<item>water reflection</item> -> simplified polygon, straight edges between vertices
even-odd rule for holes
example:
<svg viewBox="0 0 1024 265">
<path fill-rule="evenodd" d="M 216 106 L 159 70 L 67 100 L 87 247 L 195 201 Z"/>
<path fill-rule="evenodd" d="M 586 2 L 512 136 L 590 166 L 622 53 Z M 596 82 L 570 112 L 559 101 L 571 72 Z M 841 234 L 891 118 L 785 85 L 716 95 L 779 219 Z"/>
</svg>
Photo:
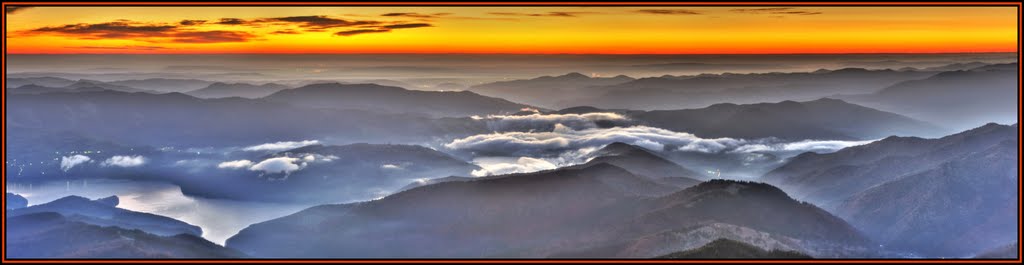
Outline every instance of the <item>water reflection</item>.
<svg viewBox="0 0 1024 265">
<path fill-rule="evenodd" d="M 116 195 L 121 199 L 118 207 L 134 211 L 151 213 L 166 216 L 199 226 L 203 229 L 203 237 L 215 243 L 223 245 L 226 239 L 251 224 L 284 216 L 312 206 L 312 204 L 291 204 L 237 201 L 184 196 L 177 186 L 165 183 L 124 180 L 78 180 L 74 181 L 60 181 L 32 184 L 9 184 L 7 191 L 20 194 L 28 199 L 30 205 L 46 203 L 70 195 L 76 195 L 92 199 Z"/>
</svg>

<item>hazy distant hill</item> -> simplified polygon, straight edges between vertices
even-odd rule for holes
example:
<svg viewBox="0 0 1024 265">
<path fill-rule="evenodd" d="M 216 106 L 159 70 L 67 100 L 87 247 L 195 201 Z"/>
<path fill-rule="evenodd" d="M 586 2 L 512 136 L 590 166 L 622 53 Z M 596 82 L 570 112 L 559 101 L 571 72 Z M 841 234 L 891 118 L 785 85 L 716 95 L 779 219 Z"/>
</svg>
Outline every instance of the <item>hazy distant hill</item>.
<svg viewBox="0 0 1024 265">
<path fill-rule="evenodd" d="M 779 190 L 767 185 L 719 180 L 708 182 L 661 197 L 636 196 L 667 187 L 607 163 L 532 173 L 485 177 L 473 180 L 444 182 L 411 189 L 372 201 L 349 204 L 317 206 L 292 215 L 250 226 L 228 240 L 227 245 L 258 257 L 533 257 L 562 256 L 566 253 L 594 248 L 609 251 L 574 254 L 570 256 L 607 257 L 655 257 L 679 250 L 631 252 L 624 248 L 646 236 L 669 230 L 698 226 L 739 237 L 736 233 L 721 230 L 707 224 L 720 223 L 775 234 L 794 242 L 791 246 L 821 254 L 862 247 L 866 241 L 846 223 L 811 205 L 794 201 Z M 700 242 L 696 234 L 688 238 L 679 238 L 684 242 Z"/>
<path fill-rule="evenodd" d="M 190 234 L 198 237 L 202 235 L 202 228 L 167 217 L 117 208 L 119 201 L 118 197 L 114 196 L 97 200 L 90 200 L 86 198 L 77 196 L 68 196 L 50 202 L 7 211 L 7 218 L 37 213 L 50 212 L 58 213 L 73 221 L 102 226 L 115 226 L 126 229 L 137 229 L 153 234 L 165 236 L 171 236 L 179 234 Z"/>
<path fill-rule="evenodd" d="M 72 92 L 74 91 L 59 87 L 51 87 L 43 86 L 32 84 L 27 84 L 22 86 L 14 87 L 9 87 L 5 90 L 7 94 L 38 94 L 58 92 Z M 97 88 L 97 90 L 102 90 L 101 88 Z"/>
<path fill-rule="evenodd" d="M 182 79 L 160 78 L 149 78 L 147 79 L 142 79 L 124 80 L 107 82 L 107 83 L 126 86 L 155 91 L 166 92 L 182 92 L 191 91 L 208 86 L 216 82 L 196 79 Z"/>
<path fill-rule="evenodd" d="M 830 71 L 800 72 L 791 73 L 719 74 L 704 74 L 692 76 L 666 76 L 642 78 L 615 85 L 587 88 L 588 94 L 565 98 L 555 107 L 564 107 L 586 105 L 604 108 L 614 108 L 648 110 L 657 110 L 706 107 L 718 103 L 746 104 L 764 102 L 774 102 L 788 100 L 802 101 L 840 94 L 857 94 L 870 93 L 902 81 L 924 78 L 936 72 L 913 72 L 886 70 L 869 70 L 858 68 L 847 68 Z"/>
<path fill-rule="evenodd" d="M 8 192 L 5 198 L 6 210 L 17 209 L 26 207 L 28 204 L 28 200 L 20 195 Z"/>
<path fill-rule="evenodd" d="M 315 84 L 276 92 L 264 98 L 269 101 L 286 103 L 298 106 L 340 109 L 353 109 L 375 111 L 389 113 L 415 113 L 424 114 L 436 117 L 465 116 L 506 113 L 516 112 L 529 106 L 516 103 L 501 99 L 482 96 L 468 91 L 452 92 L 424 91 L 408 90 L 399 87 L 385 86 L 373 84 L 349 84 L 329 83 L 327 84 Z"/>
<path fill-rule="evenodd" d="M 965 63 L 955 63 L 941 66 L 929 67 L 921 70 L 928 71 L 953 71 L 968 70 L 989 65 L 989 63 L 979 62 L 969 62 Z"/>
<path fill-rule="evenodd" d="M 75 88 L 55 87 L 48 87 L 31 84 L 18 87 L 10 88 L 6 90 L 8 94 L 35 94 L 56 93 L 60 92 L 69 93 L 92 92 L 105 91 L 106 89 L 97 86 L 79 87 Z"/>
<path fill-rule="evenodd" d="M 646 125 L 694 134 L 706 138 L 728 137 L 749 139 L 771 137 L 794 140 L 813 139 L 865 140 L 881 138 L 892 135 L 934 135 L 941 130 L 937 126 L 892 113 L 877 110 L 849 103 L 839 100 L 823 98 L 818 100 L 802 102 L 789 101 L 741 105 L 725 103 L 713 105 L 707 108 L 640 112 L 630 112 L 629 116 Z"/>
<path fill-rule="evenodd" d="M 201 98 L 223 98 L 228 97 L 257 98 L 261 98 L 282 90 L 290 89 L 290 87 L 283 85 L 271 83 L 267 83 L 262 85 L 255 85 L 243 83 L 226 83 L 216 82 L 218 83 L 213 83 L 203 88 L 187 92 L 186 94 Z"/>
<path fill-rule="evenodd" d="M 241 252 L 226 248 L 205 240 L 196 235 L 184 234 L 169 236 L 158 236 L 139 230 L 126 229 L 118 227 L 105 227 L 87 223 L 52 212 L 42 212 L 10 217 L 6 218 L 5 244 L 7 258 L 179 258 L 236 258 L 244 256 Z"/>
<path fill-rule="evenodd" d="M 433 88 L 435 90 L 465 90 L 466 86 L 460 83 L 446 82 L 434 85 Z"/>
<path fill-rule="evenodd" d="M 980 126 L 988 122 L 1013 123 L 1018 120 L 1017 106 L 1019 97 L 1017 63 L 982 66 L 969 70 L 944 72 L 919 80 L 907 81 L 892 85 L 872 94 L 841 97 L 855 103 L 883 110 L 898 113 L 940 125 L 958 131 Z"/>
<path fill-rule="evenodd" d="M 1018 202 L 1015 197 L 1018 185 L 1017 154 L 1017 126 L 990 124 L 975 129 L 937 139 L 891 137 L 870 144 L 847 148 L 831 154 L 805 153 L 794 158 L 787 164 L 765 175 L 764 179 L 783 187 L 798 198 L 813 202 L 833 210 L 889 248 L 914 251 L 934 256 L 958 256 L 969 255 L 1015 239 Z"/>
<path fill-rule="evenodd" d="M 774 250 L 765 250 L 749 244 L 727 239 L 719 239 L 698 248 L 673 253 L 658 257 L 658 259 L 810 259 L 811 257 L 798 252 Z"/>
<path fill-rule="evenodd" d="M 76 89 L 98 87 L 107 90 L 134 93 L 138 92 L 151 93 L 161 93 L 159 92 L 136 88 L 127 86 L 108 83 L 100 81 L 83 79 L 62 88 L 73 90 Z"/>
<path fill-rule="evenodd" d="M 584 166 L 602 163 L 607 163 L 625 169 L 634 174 L 641 176 L 645 176 L 657 182 L 681 188 L 697 185 L 704 176 L 665 159 L 643 148 L 623 143 L 617 142 L 608 145 L 597 151 L 593 155 L 595 158 L 587 162 Z"/>
<path fill-rule="evenodd" d="M 605 163 L 618 167 L 636 175 L 665 186 L 650 190 L 654 193 L 643 196 L 658 195 L 699 184 L 704 177 L 699 174 L 655 154 L 649 150 L 620 142 L 616 142 L 605 146 L 591 154 L 593 158 L 583 164 L 568 167 L 564 169 L 583 168 L 598 164 Z M 412 188 L 445 182 L 462 181 L 469 181 L 479 178 L 471 177 L 450 176 L 450 177 L 414 181 L 399 190 L 407 190 Z"/>
<path fill-rule="evenodd" d="M 558 102 L 577 96 L 591 93 L 586 87 L 597 86 L 607 86 L 619 84 L 635 80 L 630 77 L 622 75 L 604 78 L 598 77 L 591 77 L 578 73 L 571 73 L 559 76 L 546 76 L 525 80 L 502 81 L 472 86 L 468 90 L 484 95 L 502 98 L 517 102 L 523 102 L 549 108 L 557 108 Z"/>
<path fill-rule="evenodd" d="M 158 94 L 160 92 L 119 85 L 99 81 L 82 79 L 63 86 L 47 86 L 35 84 L 36 82 L 15 87 L 7 90 L 7 94 L 38 94 L 62 92 L 76 93 L 83 92 L 114 91 L 133 93 L 145 93 Z M 56 84 L 61 82 L 37 82 L 44 83 Z M 11 87 L 9 83 L 7 87 Z"/>
<path fill-rule="evenodd" d="M 417 180 L 412 182 L 407 185 L 396 191 L 397 192 L 408 190 L 414 188 L 440 183 L 446 182 L 463 181 L 468 181 L 476 179 L 476 177 L 449 176 L 449 177 L 438 178 Z"/>
<path fill-rule="evenodd" d="M 156 94 L 102 91 L 83 93 L 53 93 L 37 95 L 9 95 L 6 110 L 7 126 L 53 131 L 70 131 L 101 140 L 114 140 L 127 145 L 174 146 L 243 146 L 260 143 L 299 139 L 317 139 L 344 142 L 399 142 L 420 141 L 448 135 L 460 137 L 487 131 L 485 124 L 466 119 L 430 119 L 418 114 L 387 114 L 361 110 L 315 109 L 258 99 L 227 98 L 223 99 L 201 99 L 179 93 Z M 417 103 L 412 106 L 428 106 Z"/>
<path fill-rule="evenodd" d="M 77 81 L 68 79 L 56 77 L 26 77 L 24 78 L 7 78 L 5 81 L 6 88 L 12 88 L 19 87 L 27 85 L 34 85 L 46 87 L 62 87 L 70 85 Z"/>
</svg>

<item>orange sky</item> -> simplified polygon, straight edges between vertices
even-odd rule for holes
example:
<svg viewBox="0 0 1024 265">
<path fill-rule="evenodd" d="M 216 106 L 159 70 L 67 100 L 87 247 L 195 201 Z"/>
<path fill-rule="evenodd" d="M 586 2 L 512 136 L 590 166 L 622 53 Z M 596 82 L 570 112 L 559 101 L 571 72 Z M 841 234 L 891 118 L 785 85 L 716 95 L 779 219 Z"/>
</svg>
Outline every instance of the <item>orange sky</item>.
<svg viewBox="0 0 1024 265">
<path fill-rule="evenodd" d="M 645 54 L 819 53 L 928 53 L 951 52 L 1017 52 L 1017 7 L 674 7 L 652 6 L 620 7 L 280 7 L 35 7 L 6 11 L 7 52 L 13 54 L 56 53 L 508 53 Z"/>
</svg>

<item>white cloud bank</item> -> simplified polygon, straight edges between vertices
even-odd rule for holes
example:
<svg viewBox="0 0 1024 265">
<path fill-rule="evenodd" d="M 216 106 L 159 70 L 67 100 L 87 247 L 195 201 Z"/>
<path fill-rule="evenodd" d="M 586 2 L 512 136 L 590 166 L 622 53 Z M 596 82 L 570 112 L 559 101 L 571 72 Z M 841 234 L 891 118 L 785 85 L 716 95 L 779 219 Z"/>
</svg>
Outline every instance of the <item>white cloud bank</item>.
<svg viewBox="0 0 1024 265">
<path fill-rule="evenodd" d="M 658 151 L 669 145 L 678 150 L 687 151 L 718 152 L 742 145 L 747 141 L 729 138 L 705 139 L 691 134 L 644 126 L 601 128 L 595 128 L 575 130 L 557 123 L 551 132 L 506 132 L 476 135 L 454 140 L 445 145 L 446 148 L 479 153 L 488 155 L 525 156 L 540 154 L 560 153 L 567 150 L 576 150 L 589 147 L 599 147 L 615 142 L 621 142 L 631 144 Z"/>
<path fill-rule="evenodd" d="M 847 147 L 866 144 L 874 141 L 807 140 L 795 142 L 785 142 L 772 138 L 751 140 L 728 138 L 701 138 L 689 133 L 672 131 L 653 127 L 641 126 L 605 128 L 593 128 L 576 130 L 557 124 L 552 131 L 540 132 L 505 132 L 475 135 L 454 140 L 444 145 L 448 149 L 475 153 L 486 156 L 521 156 L 556 155 L 567 151 L 600 147 L 617 141 L 638 146 L 655 151 L 685 151 L 709 153 L 731 152 L 738 153 L 763 152 L 803 152 L 807 151 L 824 152 L 831 152 Z"/>
<path fill-rule="evenodd" d="M 272 143 L 267 143 L 258 145 L 250 146 L 243 148 L 244 151 L 282 151 L 312 145 L 319 144 L 319 140 L 306 140 L 302 141 L 284 141 Z"/>
<path fill-rule="evenodd" d="M 789 156 L 808 151 L 822 153 L 833 152 L 843 148 L 871 143 L 872 141 L 805 140 L 794 142 L 787 142 L 774 138 L 756 139 L 752 140 L 728 138 L 705 139 L 691 134 L 644 126 L 601 128 L 592 128 L 576 130 L 557 123 L 551 131 L 511 132 L 502 132 L 476 135 L 454 140 L 443 146 L 456 152 L 465 152 L 477 157 L 473 162 L 482 168 L 472 173 L 476 176 L 481 176 L 512 173 L 526 173 L 584 163 L 593 157 L 593 152 L 610 143 L 621 142 L 641 147 L 658 152 L 693 152 L 713 154 L 745 154 L 751 156 L 749 159 L 782 156 Z M 756 161 L 743 161 L 750 164 Z"/>
<path fill-rule="evenodd" d="M 74 155 L 72 156 L 63 156 L 61 159 L 60 166 L 61 170 L 66 172 L 72 168 L 78 165 L 91 161 L 90 157 L 83 155 Z"/>
<path fill-rule="evenodd" d="M 731 151 L 741 153 L 764 152 L 833 152 L 844 148 L 867 144 L 877 140 L 856 141 L 822 140 L 804 140 L 799 142 L 779 143 L 751 144 L 739 147 Z"/>
<path fill-rule="evenodd" d="M 147 162 L 146 158 L 142 156 L 114 156 L 109 158 L 101 163 L 102 166 L 131 167 L 135 167 L 143 165 Z"/>
<path fill-rule="evenodd" d="M 217 167 L 223 169 L 240 169 L 247 168 L 253 165 L 253 162 L 249 160 L 236 160 L 234 161 L 229 161 L 223 162 L 218 164 Z"/>
<path fill-rule="evenodd" d="M 287 175 L 295 171 L 299 170 L 307 165 L 305 162 L 301 162 L 301 159 L 288 157 L 277 157 L 264 160 L 251 166 L 249 169 L 255 171 L 262 171 L 265 173 L 273 174 L 282 173 Z"/>
<path fill-rule="evenodd" d="M 281 173 L 287 175 L 293 172 L 300 170 L 308 165 L 306 157 L 312 159 L 311 155 L 303 158 L 281 157 L 271 158 L 255 163 L 249 160 L 242 160 L 226 161 L 218 164 L 217 167 L 221 169 L 247 169 L 253 171 L 261 171 L 266 174 L 276 174 Z"/>
<path fill-rule="evenodd" d="M 554 169 L 558 167 L 556 164 L 542 159 L 527 157 L 519 157 L 519 158 L 509 162 L 493 161 L 494 158 L 488 159 L 480 159 L 473 161 L 482 168 L 481 169 L 472 171 L 471 174 L 474 176 L 481 176 L 500 175 L 516 173 L 526 173 Z"/>
</svg>

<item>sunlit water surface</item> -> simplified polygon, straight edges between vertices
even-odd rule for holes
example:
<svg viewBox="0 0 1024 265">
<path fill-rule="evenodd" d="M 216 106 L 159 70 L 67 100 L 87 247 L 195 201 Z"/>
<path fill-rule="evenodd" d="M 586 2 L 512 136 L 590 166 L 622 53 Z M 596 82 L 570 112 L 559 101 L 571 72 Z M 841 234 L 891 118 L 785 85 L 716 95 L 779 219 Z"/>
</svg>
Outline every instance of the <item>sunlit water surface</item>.
<svg viewBox="0 0 1024 265">
<path fill-rule="evenodd" d="M 249 225 L 288 215 L 315 205 L 309 204 L 291 204 L 239 201 L 185 196 L 177 186 L 165 183 L 124 180 L 77 180 L 75 181 L 58 181 L 29 185 L 25 184 L 9 185 L 7 191 L 19 194 L 27 198 L 30 205 L 42 204 L 70 195 L 76 195 L 92 199 L 96 199 L 116 195 L 120 198 L 119 208 L 171 217 L 203 228 L 203 237 L 215 243 L 223 245 L 227 239 Z"/>
</svg>

